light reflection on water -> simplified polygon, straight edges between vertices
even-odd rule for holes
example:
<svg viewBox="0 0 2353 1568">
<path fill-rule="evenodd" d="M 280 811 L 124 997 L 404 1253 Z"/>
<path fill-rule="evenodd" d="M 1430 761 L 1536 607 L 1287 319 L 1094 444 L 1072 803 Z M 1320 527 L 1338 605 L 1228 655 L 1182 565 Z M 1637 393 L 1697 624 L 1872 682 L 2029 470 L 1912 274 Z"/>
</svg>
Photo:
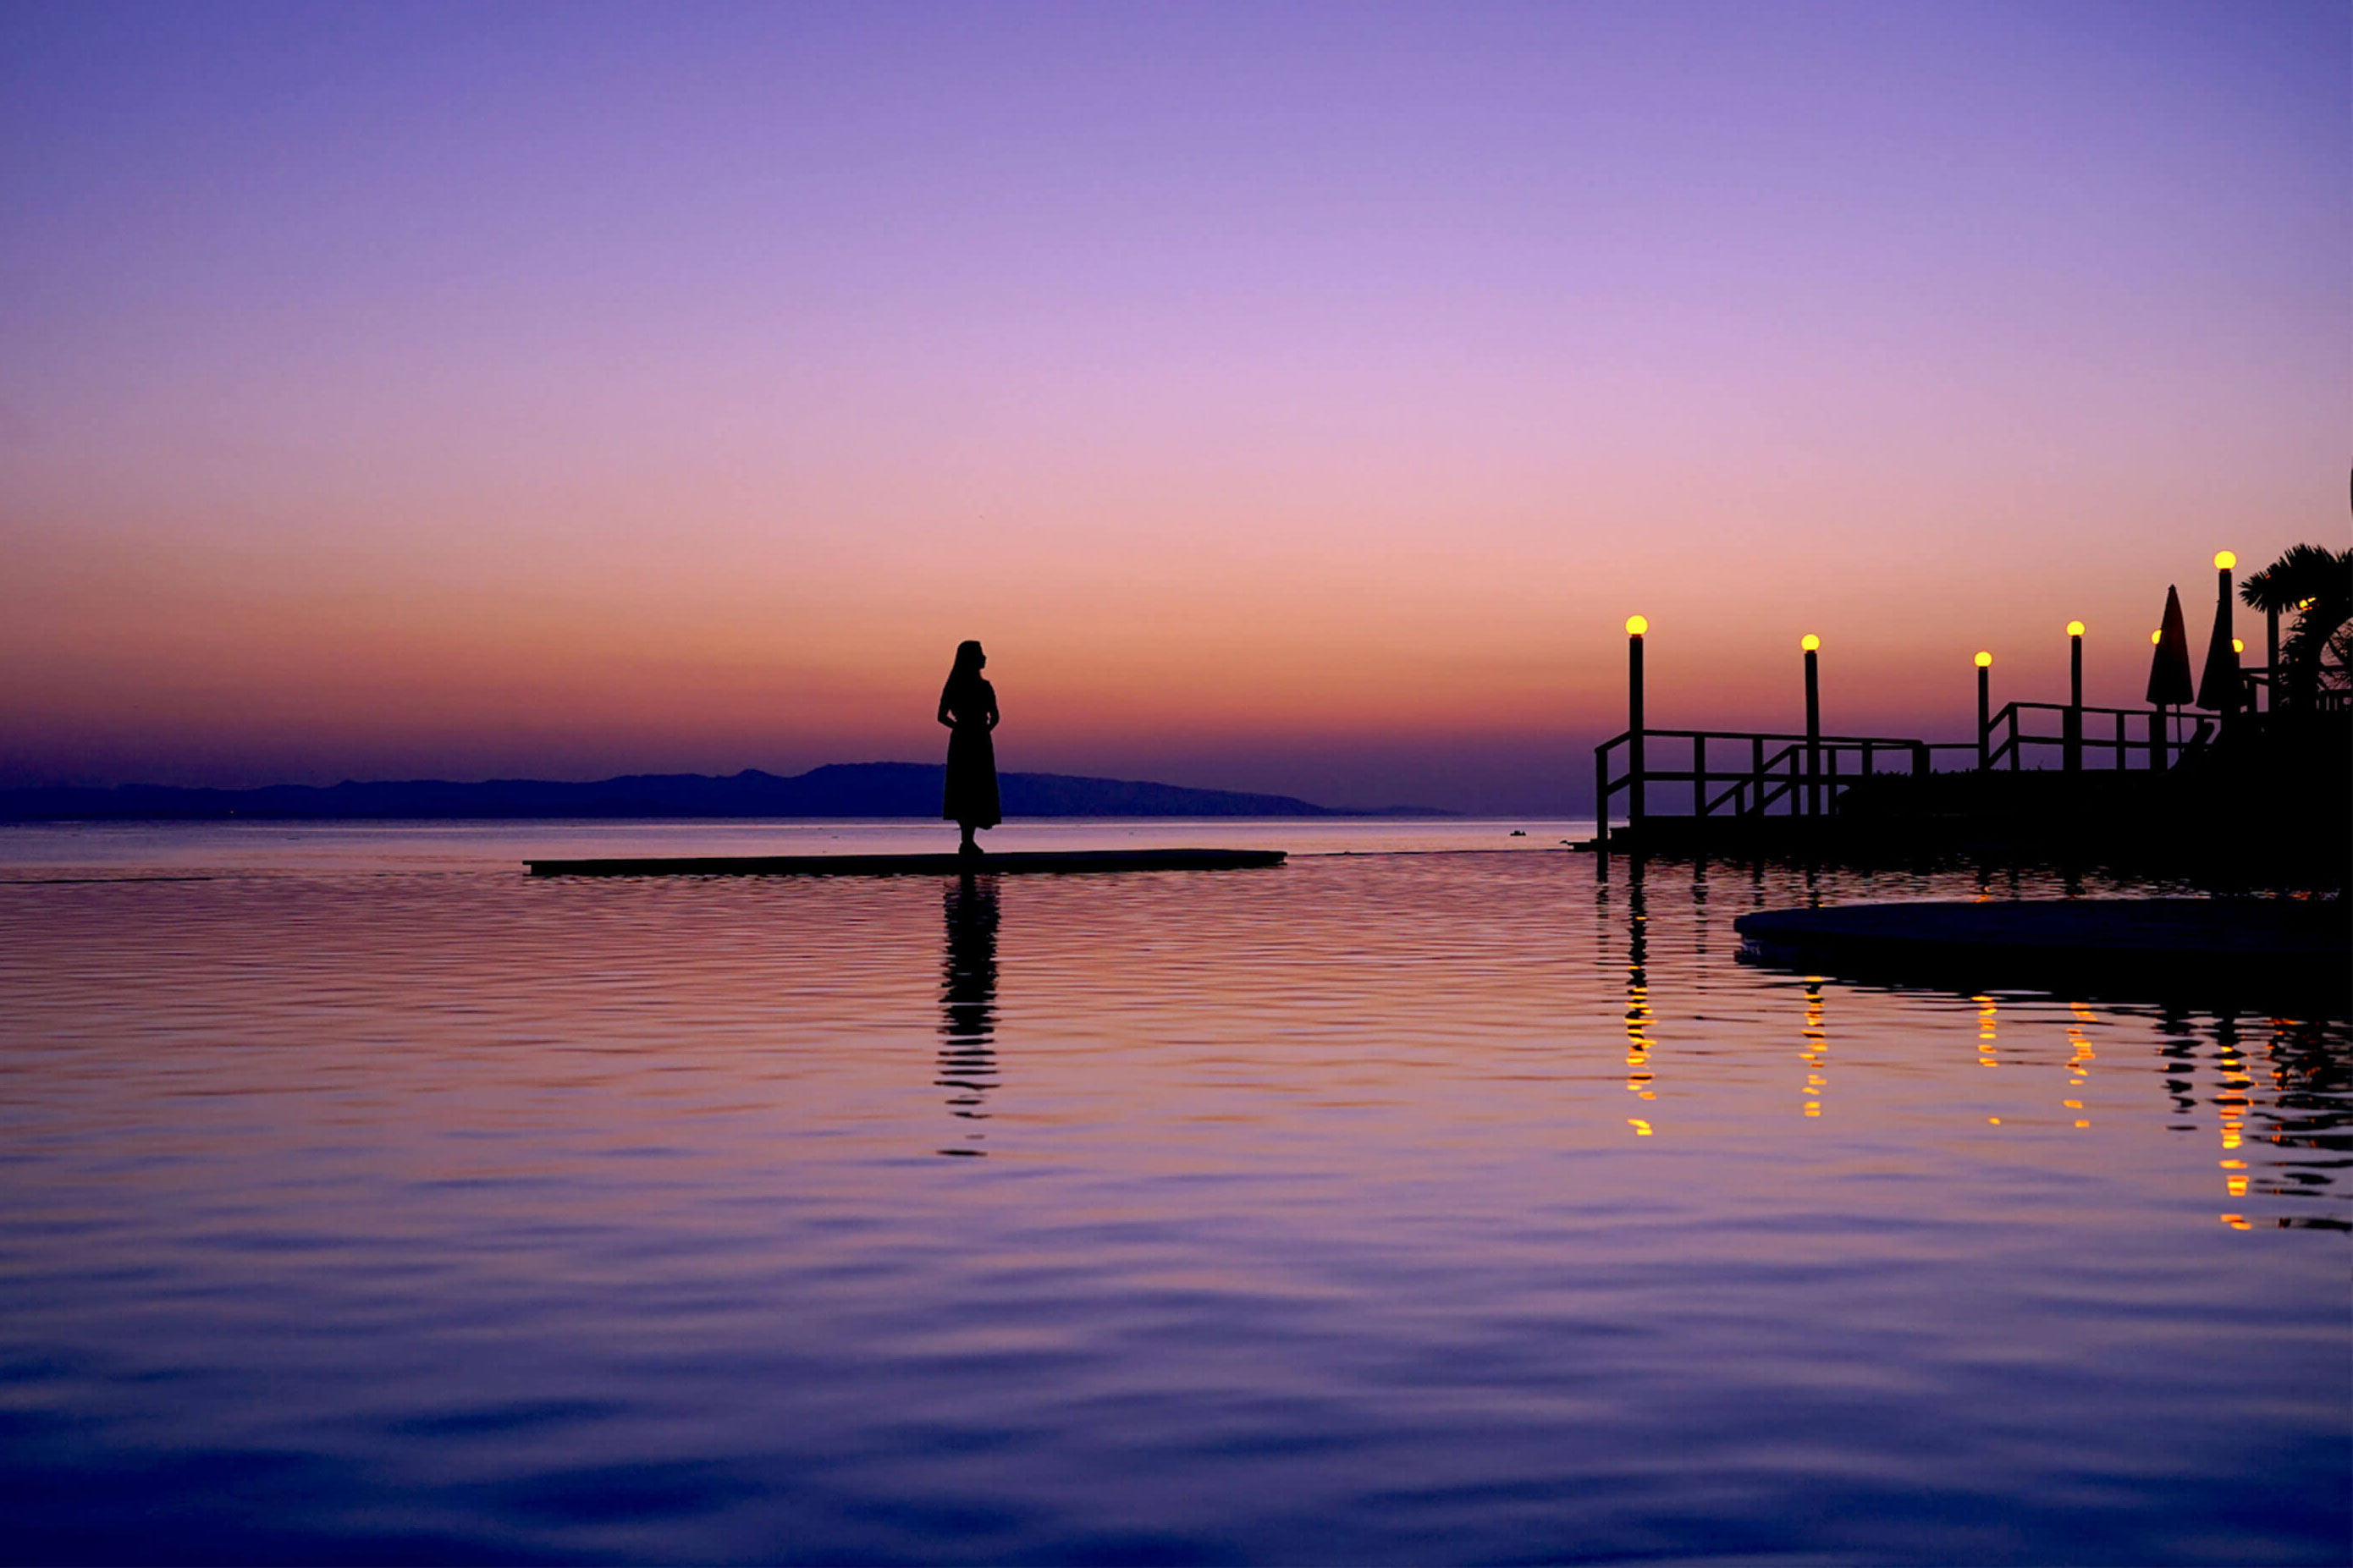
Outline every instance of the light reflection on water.
<svg viewBox="0 0 2353 1568">
<path fill-rule="evenodd" d="M 481 1557 L 1303 1561 L 1777 1555 L 1877 1561 L 2338 1561 L 2348 1524 L 2344 1131 L 2353 1046 L 2343 1026 L 1993 994 L 1900 993 L 1740 965 L 1731 921 L 1751 909 L 1867 897 L 1969 896 L 1978 880 L 1678 867 L 1598 885 L 1587 857 L 1471 854 L 1305 859 L 1274 872 L 1059 879 L 550 881 L 476 870 L 0 886 L 0 1436 L 14 1558 Z"/>
</svg>

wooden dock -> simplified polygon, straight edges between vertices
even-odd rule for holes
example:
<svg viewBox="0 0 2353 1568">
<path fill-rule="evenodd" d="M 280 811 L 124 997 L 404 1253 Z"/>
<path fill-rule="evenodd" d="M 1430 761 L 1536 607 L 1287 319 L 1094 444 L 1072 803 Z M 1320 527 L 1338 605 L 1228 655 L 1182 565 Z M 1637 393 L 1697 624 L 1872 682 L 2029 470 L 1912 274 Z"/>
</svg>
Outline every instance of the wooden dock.
<svg viewBox="0 0 2353 1568">
<path fill-rule="evenodd" d="M 1166 848 L 1125 850 L 991 852 L 974 858 L 953 853 L 566 859 L 533 860 L 527 863 L 533 877 L 937 876 L 1020 874 L 1097 874 L 1160 871 L 1213 871 L 1277 868 L 1285 862 L 1287 851 L 1261 849 Z"/>
<path fill-rule="evenodd" d="M 2144 710 L 2086 705 L 2081 678 L 2082 624 L 2071 623 L 2071 681 L 2066 703 L 2019 700 L 1993 707 L 1991 653 L 1977 654 L 1975 736 L 1963 742 L 1826 733 L 1821 727 L 1819 637 L 1801 638 L 1805 700 L 1803 730 L 1745 731 L 1653 728 L 1647 723 L 1643 679 L 1646 619 L 1629 618 L 1628 728 L 1594 749 L 1597 875 L 1610 875 L 1610 858 L 1730 858 L 1925 866 L 1958 858 L 2190 878 L 2210 887 L 2344 890 L 2353 848 L 2353 707 L 2343 691 L 2319 691 L 2304 704 L 2255 706 L 2274 672 L 2229 667 L 2199 689 L 2209 711 L 2184 744 L 2173 699 Z M 2221 585 L 2219 640 L 2227 637 L 2228 572 Z"/>
</svg>

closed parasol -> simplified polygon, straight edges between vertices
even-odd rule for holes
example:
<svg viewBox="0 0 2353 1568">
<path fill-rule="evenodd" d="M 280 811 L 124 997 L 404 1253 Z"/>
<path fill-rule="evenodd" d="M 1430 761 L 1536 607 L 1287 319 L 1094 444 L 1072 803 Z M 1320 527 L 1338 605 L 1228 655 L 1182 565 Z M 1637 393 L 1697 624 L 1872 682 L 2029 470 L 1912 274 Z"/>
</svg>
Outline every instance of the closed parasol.
<svg viewBox="0 0 2353 1568">
<path fill-rule="evenodd" d="M 2146 700 L 2158 707 L 2168 707 L 2189 702 L 2194 696 L 2187 643 L 2186 625 L 2176 588 L 2169 585 L 2161 627 L 2156 644 Z"/>
</svg>

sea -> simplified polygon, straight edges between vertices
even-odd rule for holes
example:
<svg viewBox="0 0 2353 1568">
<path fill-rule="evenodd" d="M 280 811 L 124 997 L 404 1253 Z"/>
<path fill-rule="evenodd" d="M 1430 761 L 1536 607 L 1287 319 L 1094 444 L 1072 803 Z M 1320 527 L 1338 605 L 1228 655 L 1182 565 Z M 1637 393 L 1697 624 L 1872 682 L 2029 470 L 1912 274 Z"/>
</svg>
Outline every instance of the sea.
<svg viewBox="0 0 2353 1568">
<path fill-rule="evenodd" d="M 533 879 L 529 858 L 944 850 L 954 828 L 912 823 L 140 824 L 0 827 L 0 1560 L 27 1563 L 2344 1563 L 2353 1548 L 2353 1033 L 2341 1019 L 2188 1010 L 2083 994 L 1914 991 L 1771 967 L 1745 956 L 1732 921 L 1751 910 L 1883 900 L 2121 896 L 2147 888 L 2020 871 L 1856 872 L 1727 862 L 1633 865 L 1570 850 L 1588 822 L 1315 820 L 1010 823 L 997 847 L 1287 847 L 1278 869 L 1047 877 Z"/>
</svg>

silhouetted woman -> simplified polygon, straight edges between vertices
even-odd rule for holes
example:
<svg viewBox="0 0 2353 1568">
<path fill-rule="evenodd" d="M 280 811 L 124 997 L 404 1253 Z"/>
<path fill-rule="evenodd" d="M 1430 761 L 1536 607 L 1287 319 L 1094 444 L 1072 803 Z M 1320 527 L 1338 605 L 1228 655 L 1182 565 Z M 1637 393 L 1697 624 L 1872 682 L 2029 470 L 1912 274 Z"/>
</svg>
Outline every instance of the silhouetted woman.
<svg viewBox="0 0 2353 1568">
<path fill-rule="evenodd" d="M 942 693 L 937 718 L 952 731 L 947 755 L 943 818 L 958 822 L 962 834 L 960 852 L 970 857 L 982 854 L 974 838 L 976 829 L 998 826 L 1001 816 L 991 732 L 1000 720 L 992 685 L 980 674 L 987 659 L 979 642 L 968 639 L 958 646 L 953 668 Z"/>
</svg>

